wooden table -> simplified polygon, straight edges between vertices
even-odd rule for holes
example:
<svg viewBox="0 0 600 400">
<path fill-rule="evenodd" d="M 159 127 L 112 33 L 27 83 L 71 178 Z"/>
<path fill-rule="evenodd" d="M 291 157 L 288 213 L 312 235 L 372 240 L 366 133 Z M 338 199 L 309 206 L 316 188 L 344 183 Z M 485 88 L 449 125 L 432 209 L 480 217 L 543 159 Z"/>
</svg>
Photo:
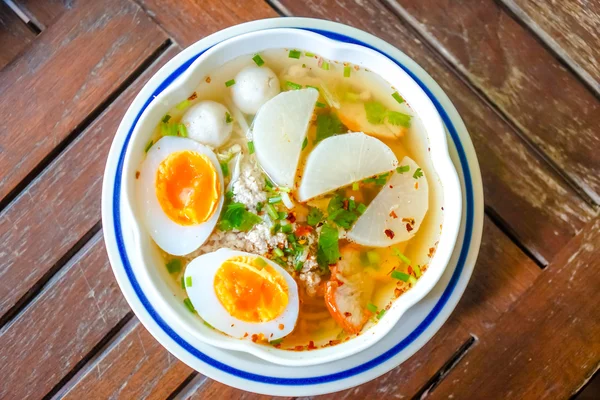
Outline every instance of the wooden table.
<svg viewBox="0 0 600 400">
<path fill-rule="evenodd" d="M 104 249 L 100 216 L 100 192 L 105 159 L 116 128 L 130 101 L 154 72 L 186 46 L 218 30 L 249 20 L 289 15 L 331 19 L 363 29 L 395 45 L 419 63 L 445 89 L 464 119 L 477 149 L 484 181 L 486 214 L 482 248 L 473 277 L 456 311 L 433 339 L 405 363 L 381 377 L 357 388 L 322 398 L 403 398 L 422 397 L 463 399 L 528 398 L 564 399 L 581 392 L 580 398 L 600 396 L 597 383 L 585 386 L 600 366 L 600 118 L 600 0 L 339 0 L 335 1 L 261 0 L 232 1 L 122 0 L 92 1 L 48 0 L 13 0 L 22 16 L 0 1 L 0 399 L 50 398 L 255 398 L 259 396 L 233 389 L 199 375 L 167 352 L 146 332 L 128 306 L 116 284 Z"/>
</svg>

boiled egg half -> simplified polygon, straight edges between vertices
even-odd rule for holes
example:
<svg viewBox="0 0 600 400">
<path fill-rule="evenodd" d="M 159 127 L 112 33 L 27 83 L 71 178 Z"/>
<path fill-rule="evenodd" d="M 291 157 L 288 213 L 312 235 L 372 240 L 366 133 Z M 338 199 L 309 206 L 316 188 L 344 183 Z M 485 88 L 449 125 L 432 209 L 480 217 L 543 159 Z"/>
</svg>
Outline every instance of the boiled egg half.
<svg viewBox="0 0 600 400">
<path fill-rule="evenodd" d="M 223 248 L 214 252 L 201 255 L 190 262 L 185 271 L 186 290 L 189 298 L 201 318 L 218 330 L 230 336 L 241 339 L 254 340 L 261 339 L 269 341 L 279 339 L 291 333 L 295 326 L 299 311 L 298 287 L 292 276 L 281 267 L 272 261 L 254 254 Z"/>
<path fill-rule="evenodd" d="M 150 148 L 142 165 L 137 182 L 137 193 L 143 219 L 152 238 L 161 249 L 170 254 L 179 256 L 191 253 L 204 243 L 215 227 L 223 204 L 223 175 L 215 154 L 207 147 L 193 140 L 174 136 L 168 136 L 160 139 Z"/>
</svg>

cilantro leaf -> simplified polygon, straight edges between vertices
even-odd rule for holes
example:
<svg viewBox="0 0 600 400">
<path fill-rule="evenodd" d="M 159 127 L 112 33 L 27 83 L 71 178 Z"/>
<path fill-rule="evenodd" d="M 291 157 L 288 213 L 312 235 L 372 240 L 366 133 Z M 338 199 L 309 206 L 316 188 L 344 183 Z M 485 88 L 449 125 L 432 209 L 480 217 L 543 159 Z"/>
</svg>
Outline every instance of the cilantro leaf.
<svg viewBox="0 0 600 400">
<path fill-rule="evenodd" d="M 387 111 L 385 107 L 381 103 L 374 101 L 366 102 L 364 105 L 368 122 L 377 125 L 383 123 Z"/>
<path fill-rule="evenodd" d="M 316 143 L 324 139 L 339 133 L 344 133 L 347 129 L 340 121 L 336 114 L 318 114 L 316 122 Z"/>
<path fill-rule="evenodd" d="M 342 209 L 338 210 L 333 220 L 337 225 L 346 229 L 350 229 L 351 227 L 357 219 L 357 215 L 353 212 Z"/>
<path fill-rule="evenodd" d="M 399 112 L 393 111 L 388 111 L 387 115 L 389 123 L 396 126 L 410 127 L 411 120 L 411 116 L 410 115 Z"/>
<path fill-rule="evenodd" d="M 234 229 L 237 229 L 241 231 L 248 231 L 258 223 L 262 221 L 260 217 L 246 209 L 245 204 L 235 202 L 227 205 L 220 222 L 219 227 L 222 230 L 226 231 Z"/>
<path fill-rule="evenodd" d="M 307 218 L 307 223 L 311 226 L 315 226 L 320 222 L 323 220 L 323 212 L 319 209 L 315 207 L 311 207 L 310 206 L 309 211 Z"/>
<path fill-rule="evenodd" d="M 328 269 L 329 265 L 337 263 L 340 257 L 339 246 L 339 238 L 338 229 L 331 224 L 327 224 L 323 225 L 319 237 L 318 242 L 317 261 L 320 267 L 324 269 Z"/>
<path fill-rule="evenodd" d="M 424 175 L 421 169 L 422 168 L 417 168 L 414 174 L 413 173 L 413 178 L 416 179 L 417 179 L 423 176 Z"/>
<path fill-rule="evenodd" d="M 327 211 L 330 216 L 335 213 L 339 210 L 343 208 L 343 197 L 338 194 L 337 194 L 333 196 L 329 202 L 328 206 Z"/>
</svg>

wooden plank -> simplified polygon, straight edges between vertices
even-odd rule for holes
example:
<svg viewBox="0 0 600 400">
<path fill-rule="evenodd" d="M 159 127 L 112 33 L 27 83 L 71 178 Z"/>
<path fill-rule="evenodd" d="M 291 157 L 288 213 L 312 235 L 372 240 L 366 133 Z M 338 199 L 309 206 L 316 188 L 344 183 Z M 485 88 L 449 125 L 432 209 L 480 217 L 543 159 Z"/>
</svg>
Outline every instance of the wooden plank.
<svg viewBox="0 0 600 400">
<path fill-rule="evenodd" d="M 600 3 L 596 1 L 563 1 L 540 0 L 502 0 L 505 5 L 522 21 L 540 37 L 557 54 L 561 57 L 593 88 L 600 94 L 600 55 L 597 51 L 600 47 L 600 38 L 597 34 L 600 30 Z"/>
<path fill-rule="evenodd" d="M 13 0 L 16 5 L 43 30 L 54 22 L 66 11 L 72 10 L 75 6 L 74 2 L 71 0 Z"/>
<path fill-rule="evenodd" d="M 70 134 L 85 125 L 86 119 L 116 92 L 167 40 L 165 35 L 135 3 L 113 0 L 106 2 L 83 2 L 45 31 L 16 62 L 10 64 L 0 72 L 0 90 L 3 100 L 0 106 L 0 146 L 3 155 L 0 159 L 0 200 L 4 197 L 58 145 Z"/>
<path fill-rule="evenodd" d="M 17 56 L 36 36 L 24 23 L 4 2 L 0 2 L 0 70 Z"/>
<path fill-rule="evenodd" d="M 60 265 L 56 265 L 66 253 L 100 221 L 100 207 L 102 178 L 104 166 L 114 133 L 130 103 L 150 77 L 163 65 L 179 52 L 179 48 L 171 47 L 152 65 L 95 121 L 51 164 L 0 214 L 0 241 L 2 245 L 0 252 L 0 278 L 4 284 L 0 286 L 0 317 L 6 313 L 42 279 Z"/>
<path fill-rule="evenodd" d="M 239 400 L 292 400 L 292 397 L 276 396 L 269 396 L 243 391 L 206 378 L 200 375 L 198 375 L 190 384 L 188 389 L 177 397 L 177 399 L 193 400 L 216 399 Z"/>
<path fill-rule="evenodd" d="M 600 140 L 600 102 L 578 79 L 563 67 L 557 59 L 526 29 L 517 22 L 495 0 L 453 1 L 435 1 L 387 0 L 398 13 L 409 22 L 456 68 L 476 87 L 490 99 L 521 131 L 534 144 L 588 196 L 596 203 L 600 203 L 600 153 L 595 150 Z"/>
<path fill-rule="evenodd" d="M 292 15 L 322 18 L 326 19 L 335 14 L 337 21 L 365 30 L 395 45 L 415 60 L 436 80 L 449 96 L 465 121 L 477 151 L 484 183 L 486 206 L 506 224 L 520 243 L 545 264 L 590 218 L 595 212 L 518 136 L 508 124 L 491 109 L 449 68 L 400 21 L 381 4 L 375 0 L 365 0 L 360 3 L 348 0 L 329 2 L 282 0 L 278 4 Z"/>
<path fill-rule="evenodd" d="M 67 387 L 64 392 L 58 393 L 57 397 L 76 400 L 87 398 L 89 393 L 93 393 L 95 398 L 104 399 L 120 398 L 125 399 L 154 399 L 159 400 L 166 399 L 193 371 L 164 349 L 144 328 L 135 317 L 123 330 L 116 339 L 92 366 L 88 366 L 82 374 L 78 377 L 76 385 Z"/>
<path fill-rule="evenodd" d="M 486 219 L 483 240 L 479 260 L 470 284 L 454 314 L 433 339 L 408 361 L 392 371 L 369 383 L 353 389 L 323 398 L 360 398 L 374 392 L 392 396 L 414 396 L 470 336 L 469 334 L 480 335 L 495 325 L 493 321 L 509 309 L 511 305 L 527 287 L 531 285 L 540 272 L 539 268 L 508 239 L 491 221 Z M 107 397 L 118 392 L 119 388 L 126 387 L 134 393 L 144 391 L 144 381 L 134 378 L 140 370 L 146 371 L 145 376 L 148 381 L 184 382 L 189 376 L 190 371 L 175 365 L 170 360 L 165 349 L 159 346 L 150 346 L 144 341 L 146 351 L 134 350 L 125 352 L 132 341 L 145 331 L 141 325 L 126 330 L 126 334 L 120 335 L 113 340 L 104 353 L 88 364 L 82 377 L 71 384 L 68 393 L 79 394 L 87 392 L 97 392 Z M 237 398 L 250 395 L 197 376 L 182 389 L 180 398 L 187 398 L 196 393 L 199 398 Z M 98 375 L 96 371 L 103 371 L 114 368 L 111 373 Z"/>
<path fill-rule="evenodd" d="M 480 336 L 480 341 L 465 357 L 433 393 L 433 398 L 467 398 L 476 392 L 479 398 L 524 398 L 547 399 L 569 398 L 600 366 L 600 325 L 597 318 L 600 296 L 600 218 L 589 225 L 562 250 L 534 284 L 496 324 L 495 328 Z"/>
<path fill-rule="evenodd" d="M 49 391 L 125 316 L 129 309 L 115 281 L 107 258 L 101 233 L 98 233 L 65 267 L 27 309 L 12 323 L 3 328 L 0 335 L 0 373 L 7 384 L 0 385 L 0 398 L 10 399 L 41 398 Z"/>
<path fill-rule="evenodd" d="M 140 0 L 140 3 L 147 11 L 169 34 L 175 41 L 183 47 L 187 47 L 205 36 L 230 26 L 254 20 L 279 16 L 264 0 L 232 0 L 224 2 L 214 1 L 194 1 L 182 2 L 174 0 Z"/>
</svg>

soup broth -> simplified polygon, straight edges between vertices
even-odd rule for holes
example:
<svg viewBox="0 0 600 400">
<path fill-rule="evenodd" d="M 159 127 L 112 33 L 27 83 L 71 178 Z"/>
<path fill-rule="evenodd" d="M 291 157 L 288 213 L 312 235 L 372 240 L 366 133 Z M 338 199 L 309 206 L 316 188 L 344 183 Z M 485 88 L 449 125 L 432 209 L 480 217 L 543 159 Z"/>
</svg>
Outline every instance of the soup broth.
<svg viewBox="0 0 600 400">
<path fill-rule="evenodd" d="M 306 51 L 294 49 L 273 49 L 260 53 L 258 63 L 255 54 L 238 57 L 204 78 L 197 86 L 193 95 L 172 109 L 157 127 L 148 148 L 165 135 L 186 136 L 190 128 L 181 121 L 188 109 L 205 100 L 213 100 L 227 107 L 227 124 L 231 124 L 232 134 L 224 144 L 214 148 L 223 171 L 225 203 L 218 222 L 207 241 L 191 254 L 177 257 L 161 250 L 165 266 L 159 266 L 175 295 L 188 302 L 184 274 L 186 265 L 198 256 L 225 246 L 247 251 L 275 262 L 285 268 L 298 284 L 300 303 L 298 318 L 293 331 L 282 339 L 254 338 L 257 342 L 287 350 L 308 350 L 337 344 L 365 331 L 382 319 L 394 300 L 411 288 L 426 271 L 437 244 L 443 216 L 440 184 L 431 164 L 427 137 L 420 120 L 402 97 L 402 88 L 395 88 L 379 76 L 358 66 L 326 59 Z M 277 187 L 257 163 L 253 146 L 253 115 L 241 111 L 232 95 L 235 77 L 243 68 L 258 65 L 270 68 L 279 80 L 279 89 L 284 92 L 314 87 L 319 93 L 300 156 L 293 187 Z M 394 170 L 365 178 L 303 202 L 298 201 L 298 185 L 302 181 L 310 154 L 324 140 L 349 132 L 362 132 L 383 142 L 399 161 L 408 156 L 418 164 L 418 170 L 407 170 L 400 162 Z M 348 239 L 347 233 L 388 183 L 392 174 L 409 173 L 417 188 L 421 177 L 426 178 L 429 189 L 427 197 L 428 208 L 417 232 L 409 240 L 389 246 L 365 246 Z M 259 201 L 247 203 L 247 211 L 260 219 L 247 231 L 233 228 L 227 214 L 233 204 L 246 201 L 257 193 Z M 340 257 L 323 261 L 323 231 L 338 230 L 337 247 Z M 251 189 L 235 185 L 237 181 L 257 184 Z M 408 218 L 404 222 L 409 233 L 415 222 Z M 347 311 L 349 307 L 355 307 L 356 312 Z M 389 231 L 391 238 L 397 233 Z"/>
</svg>

